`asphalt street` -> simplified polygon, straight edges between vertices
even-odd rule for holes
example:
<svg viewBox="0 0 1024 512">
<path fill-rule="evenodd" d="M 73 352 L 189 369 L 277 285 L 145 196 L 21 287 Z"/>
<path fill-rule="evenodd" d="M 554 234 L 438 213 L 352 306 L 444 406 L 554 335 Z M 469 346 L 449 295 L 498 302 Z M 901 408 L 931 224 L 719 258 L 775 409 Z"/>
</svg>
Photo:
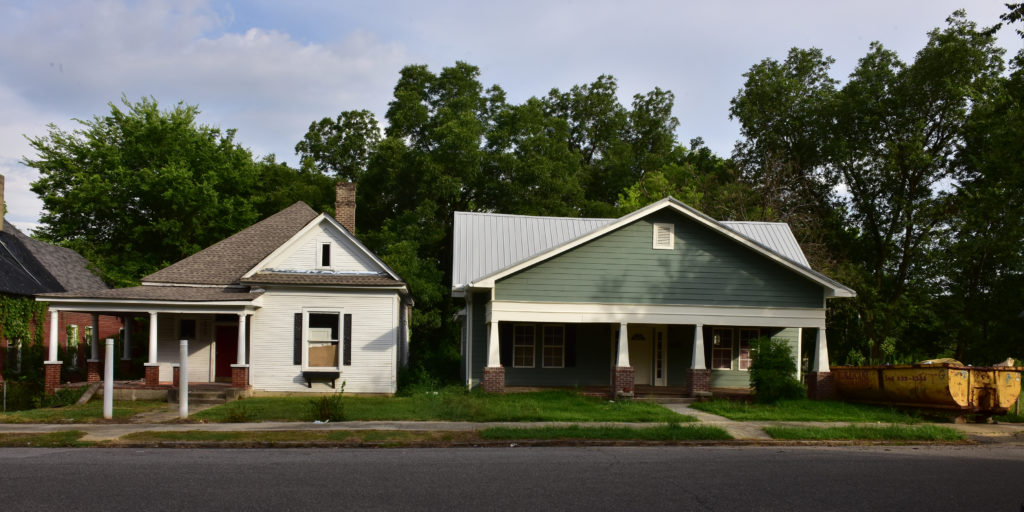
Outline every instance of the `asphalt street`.
<svg viewBox="0 0 1024 512">
<path fill-rule="evenodd" d="M 0 509 L 5 511 L 102 510 L 509 510 L 940 510 L 1020 511 L 1024 498 L 1024 446 L 995 445 L 938 447 L 600 447 L 381 449 L 0 449 Z"/>
</svg>

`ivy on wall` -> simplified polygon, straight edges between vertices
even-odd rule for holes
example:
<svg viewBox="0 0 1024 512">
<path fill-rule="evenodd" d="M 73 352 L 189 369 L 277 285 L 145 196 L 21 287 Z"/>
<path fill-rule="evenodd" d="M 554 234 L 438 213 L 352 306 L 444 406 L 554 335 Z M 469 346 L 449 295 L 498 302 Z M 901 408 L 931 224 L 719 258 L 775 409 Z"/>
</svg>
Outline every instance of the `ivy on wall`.
<svg viewBox="0 0 1024 512">
<path fill-rule="evenodd" d="M 19 340 L 41 345 L 43 340 L 43 331 L 42 327 L 48 307 L 48 303 L 35 301 L 30 297 L 21 297 L 0 295 L 0 336 L 7 339 L 9 344 Z M 36 325 L 40 328 L 32 328 Z"/>
</svg>

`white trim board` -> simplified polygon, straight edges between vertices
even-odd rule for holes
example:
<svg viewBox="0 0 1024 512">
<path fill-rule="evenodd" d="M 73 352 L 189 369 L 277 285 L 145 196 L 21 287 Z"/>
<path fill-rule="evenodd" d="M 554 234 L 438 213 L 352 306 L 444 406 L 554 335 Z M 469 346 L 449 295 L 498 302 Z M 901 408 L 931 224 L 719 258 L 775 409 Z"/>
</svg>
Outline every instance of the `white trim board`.
<svg viewBox="0 0 1024 512">
<path fill-rule="evenodd" d="M 825 308 L 759 308 L 723 306 L 655 305 L 583 303 L 556 303 L 492 301 L 486 305 L 485 318 L 487 322 L 500 321 L 559 323 L 617 323 L 638 324 L 715 325 L 745 327 L 777 327 L 781 328 L 802 327 L 825 328 Z"/>
</svg>

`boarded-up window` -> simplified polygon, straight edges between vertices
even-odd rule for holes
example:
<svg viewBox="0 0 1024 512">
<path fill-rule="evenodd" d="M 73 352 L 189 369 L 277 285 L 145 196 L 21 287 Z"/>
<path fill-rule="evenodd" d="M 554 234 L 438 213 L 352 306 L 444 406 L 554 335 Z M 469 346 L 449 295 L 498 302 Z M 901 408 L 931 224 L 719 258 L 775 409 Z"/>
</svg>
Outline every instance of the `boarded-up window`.
<svg viewBox="0 0 1024 512">
<path fill-rule="evenodd" d="M 307 367 L 337 367 L 338 363 L 340 333 L 339 329 L 340 317 L 339 313 L 310 313 L 308 317 L 307 358 Z"/>
<path fill-rule="evenodd" d="M 674 225 L 670 223 L 655 223 L 653 229 L 653 249 L 674 249 Z"/>
</svg>

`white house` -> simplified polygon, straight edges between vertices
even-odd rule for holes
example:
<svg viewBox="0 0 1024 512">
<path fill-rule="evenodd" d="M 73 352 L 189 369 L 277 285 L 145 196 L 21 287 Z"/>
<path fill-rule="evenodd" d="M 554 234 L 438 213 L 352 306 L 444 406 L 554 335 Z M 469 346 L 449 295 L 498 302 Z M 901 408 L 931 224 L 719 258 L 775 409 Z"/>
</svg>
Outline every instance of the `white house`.
<svg viewBox="0 0 1024 512">
<path fill-rule="evenodd" d="M 338 183 L 337 219 L 314 211 L 301 201 L 191 256 L 143 278 L 141 286 L 81 293 L 75 292 L 39 294 L 36 299 L 51 303 L 51 322 L 62 311 L 149 317 L 148 356 L 145 365 L 146 386 L 166 386 L 172 381 L 173 369 L 179 362 L 179 340 L 188 339 L 188 380 L 193 383 L 229 381 L 233 387 L 251 388 L 253 392 L 315 392 L 336 389 L 345 381 L 345 392 L 383 394 L 395 393 L 398 367 L 407 359 L 409 318 L 412 302 L 406 285 L 397 274 L 353 236 L 355 213 L 355 186 L 351 183 Z M 45 368 L 48 374 L 61 369 L 53 341 Z"/>
</svg>

